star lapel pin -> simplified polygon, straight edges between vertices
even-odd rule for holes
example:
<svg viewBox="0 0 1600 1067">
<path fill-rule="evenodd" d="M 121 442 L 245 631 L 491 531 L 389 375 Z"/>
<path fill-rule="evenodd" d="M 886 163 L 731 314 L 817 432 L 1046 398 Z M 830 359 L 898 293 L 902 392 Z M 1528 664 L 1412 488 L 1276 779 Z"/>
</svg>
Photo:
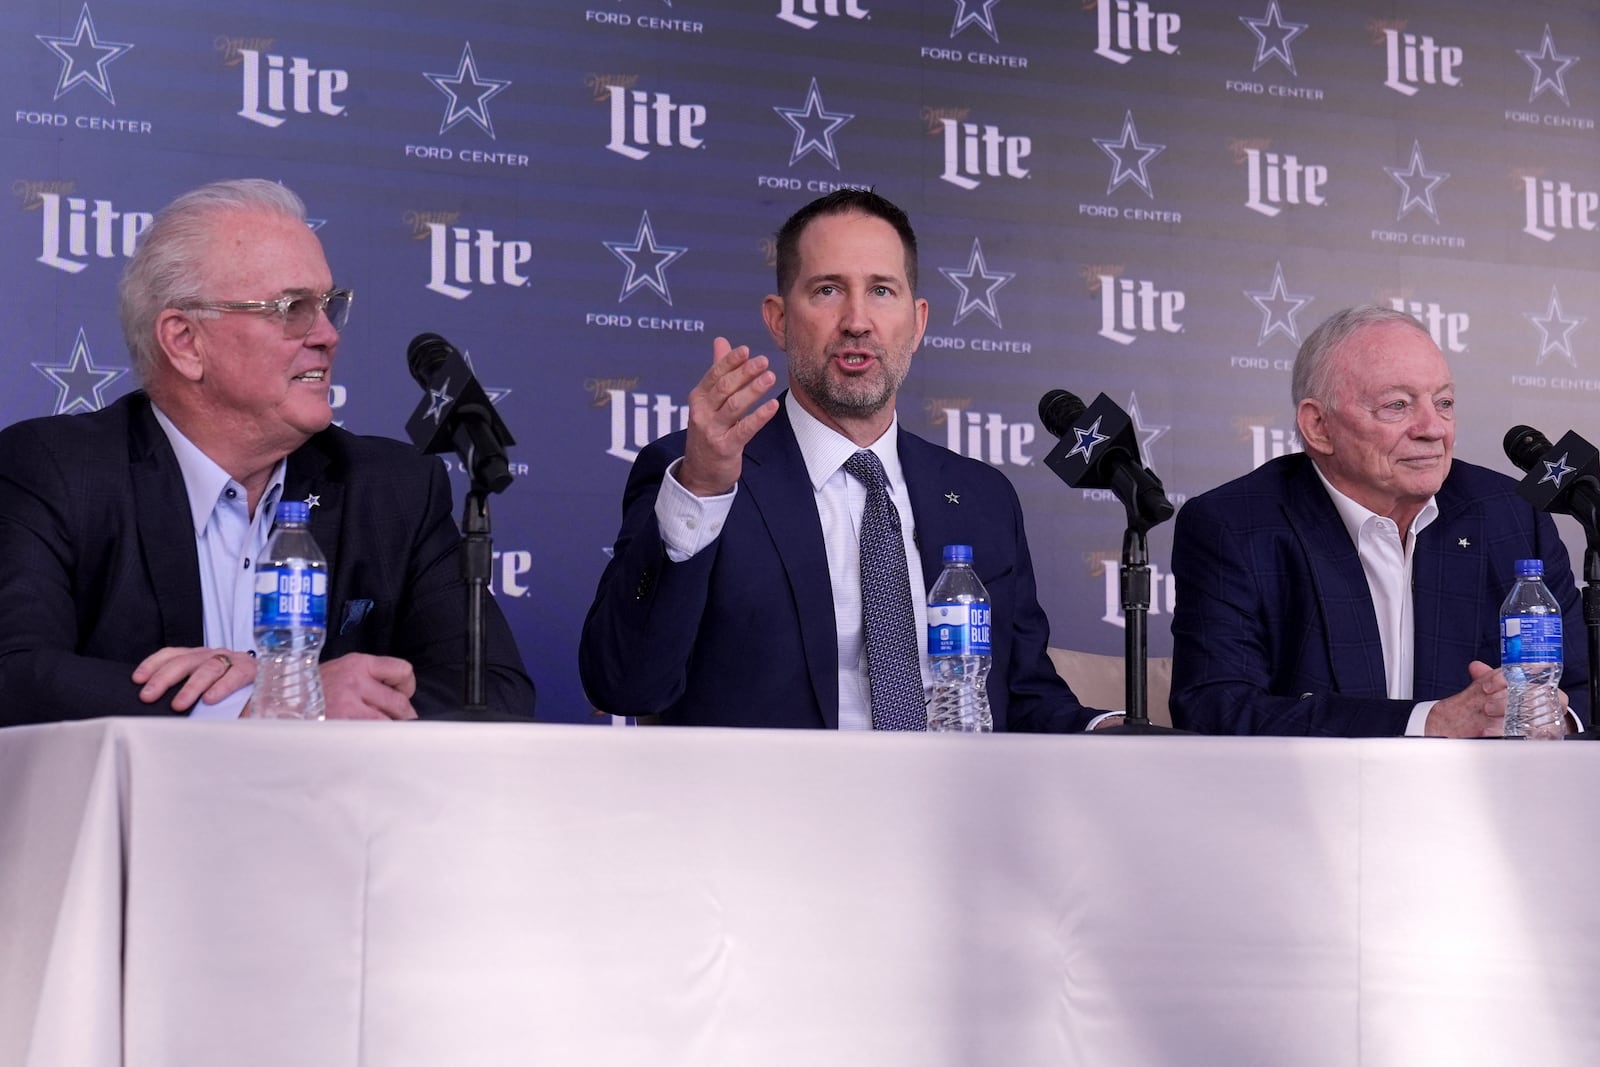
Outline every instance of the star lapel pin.
<svg viewBox="0 0 1600 1067">
<path fill-rule="evenodd" d="M 310 494 L 305 499 L 305 503 L 308 509 L 320 506 L 320 496 L 316 494 Z"/>
<path fill-rule="evenodd" d="M 950 491 L 945 494 L 945 498 L 948 504 L 958 505 L 960 502 L 959 494 L 954 491 Z"/>
<path fill-rule="evenodd" d="M 1462 548 L 1470 547 L 1470 540 L 1465 537 L 1458 538 L 1458 546 Z"/>
</svg>

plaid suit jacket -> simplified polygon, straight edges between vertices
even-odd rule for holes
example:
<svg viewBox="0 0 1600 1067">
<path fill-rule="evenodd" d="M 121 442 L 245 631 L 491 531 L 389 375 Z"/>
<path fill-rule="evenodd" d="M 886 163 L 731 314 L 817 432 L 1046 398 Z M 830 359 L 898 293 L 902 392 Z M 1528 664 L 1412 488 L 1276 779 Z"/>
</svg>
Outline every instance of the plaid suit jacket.
<svg viewBox="0 0 1600 1067">
<path fill-rule="evenodd" d="M 1575 710 L 1586 706 L 1588 673 L 1581 608 L 1566 550 L 1551 519 L 1518 496 L 1514 479 L 1457 459 L 1436 497 L 1440 515 L 1417 538 L 1414 559 L 1414 700 L 1389 700 L 1377 621 L 1357 550 L 1307 456 L 1287 455 L 1186 503 L 1177 515 L 1172 562 L 1176 583 L 1172 708 L 1175 724 L 1204 733 L 1363 736 L 1400 735 L 1416 701 L 1448 697 L 1468 685 L 1467 664 L 1474 659 L 1499 665 L 1498 610 L 1514 581 L 1515 559 L 1544 559 L 1546 583 L 1563 608 L 1567 655 L 1562 683 Z"/>
<path fill-rule="evenodd" d="M 145 394 L 136 391 L 97 413 L 28 420 L 0 431 L 0 698 L 0 725 L 118 714 L 171 714 L 170 694 L 152 705 L 141 702 L 130 676 L 135 664 L 161 647 L 203 644 L 203 615 L 196 543 L 181 470 Z M 460 710 L 464 691 L 465 603 L 459 560 L 459 534 L 451 516 L 448 478 L 441 463 L 393 440 L 357 436 L 332 426 L 316 435 L 288 458 L 284 499 L 319 498 L 309 517 L 311 532 L 327 555 L 331 579 L 324 661 L 355 651 L 399 657 L 412 663 L 418 682 L 412 704 L 423 717 Z M 504 617 L 492 601 L 488 606 L 487 695 L 491 709 L 515 717 L 531 717 L 535 695 Z"/>
</svg>

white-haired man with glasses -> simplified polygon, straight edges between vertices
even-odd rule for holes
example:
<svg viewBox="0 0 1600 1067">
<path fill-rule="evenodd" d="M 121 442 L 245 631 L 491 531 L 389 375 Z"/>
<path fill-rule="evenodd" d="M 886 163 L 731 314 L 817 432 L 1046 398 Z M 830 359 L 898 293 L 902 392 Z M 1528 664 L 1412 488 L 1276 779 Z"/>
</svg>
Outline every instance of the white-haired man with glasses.
<svg viewBox="0 0 1600 1067">
<path fill-rule="evenodd" d="M 253 179 L 213 183 L 183 195 L 156 216 L 129 264 L 119 289 L 121 325 L 143 387 L 97 413 L 28 420 L 0 434 L 0 725 L 114 714 L 188 714 L 198 718 L 246 715 L 254 680 L 252 597 L 254 560 L 266 545 L 280 500 L 303 500 L 311 505 L 311 531 L 328 558 L 331 583 L 322 670 L 328 718 L 408 719 L 459 710 L 463 692 L 465 608 L 448 482 L 442 464 L 396 441 L 356 436 L 333 426 L 329 392 L 338 344 L 354 299 L 351 290 L 337 287 L 299 197 L 279 184 Z M 501 716 L 532 717 L 534 693 L 503 615 L 489 604 L 487 702 Z"/>
</svg>

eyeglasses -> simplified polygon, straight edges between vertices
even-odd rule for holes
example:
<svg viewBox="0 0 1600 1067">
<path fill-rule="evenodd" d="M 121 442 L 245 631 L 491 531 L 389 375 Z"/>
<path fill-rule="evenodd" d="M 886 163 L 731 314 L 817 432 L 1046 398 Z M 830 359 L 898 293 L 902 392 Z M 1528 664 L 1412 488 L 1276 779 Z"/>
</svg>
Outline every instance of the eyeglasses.
<svg viewBox="0 0 1600 1067">
<path fill-rule="evenodd" d="M 254 301 L 198 301 L 185 304 L 179 310 L 205 310 L 223 312 L 250 312 L 276 315 L 281 319 L 286 340 L 306 337 L 314 326 L 320 313 L 325 312 L 335 331 L 342 331 L 348 320 L 354 295 L 352 289 L 336 288 L 319 295 L 305 292 L 287 293 L 274 300 Z"/>
</svg>

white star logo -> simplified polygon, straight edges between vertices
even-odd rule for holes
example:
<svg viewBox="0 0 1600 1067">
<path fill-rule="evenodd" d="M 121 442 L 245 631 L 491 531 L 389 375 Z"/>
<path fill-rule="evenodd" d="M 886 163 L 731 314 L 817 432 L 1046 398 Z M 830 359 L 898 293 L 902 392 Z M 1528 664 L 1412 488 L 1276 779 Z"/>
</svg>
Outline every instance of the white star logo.
<svg viewBox="0 0 1600 1067">
<path fill-rule="evenodd" d="M 1106 190 L 1107 196 L 1124 183 L 1131 180 L 1153 200 L 1154 196 L 1146 168 L 1148 163 L 1163 151 L 1166 145 L 1140 142 L 1130 109 L 1125 115 L 1125 119 L 1119 139 L 1097 138 L 1092 139 L 1114 162 L 1113 173 Z"/>
<path fill-rule="evenodd" d="M 1081 454 L 1086 464 L 1092 460 L 1092 452 L 1100 444 L 1108 440 L 1109 436 L 1098 433 L 1103 418 L 1097 417 L 1095 421 L 1088 427 L 1072 429 L 1077 439 L 1075 445 L 1063 458 L 1068 459 Z"/>
<path fill-rule="evenodd" d="M 316 494 L 308 494 L 304 502 L 309 510 L 320 506 L 320 495 Z"/>
<path fill-rule="evenodd" d="M 56 385 L 58 392 L 52 414 L 75 414 L 100 410 L 104 405 L 106 388 L 127 373 L 127 368 L 95 366 L 82 327 L 79 328 L 66 364 L 31 363 L 33 367 Z"/>
<path fill-rule="evenodd" d="M 1281 333 L 1293 343 L 1299 344 L 1301 339 L 1299 334 L 1296 315 L 1315 298 L 1308 294 L 1293 294 L 1288 292 L 1280 262 L 1276 262 L 1271 288 L 1265 291 L 1249 290 L 1243 292 L 1262 312 L 1263 318 L 1258 340 L 1258 348 L 1262 345 L 1275 333 Z"/>
<path fill-rule="evenodd" d="M 1554 91 L 1565 105 L 1571 106 L 1564 85 L 1564 72 L 1580 58 L 1556 53 L 1549 23 L 1545 25 L 1540 51 L 1536 52 L 1529 50 L 1517 49 L 1518 53 L 1535 71 L 1533 82 L 1528 99 L 1529 104 L 1547 90 Z"/>
<path fill-rule="evenodd" d="M 492 406 L 498 406 L 499 402 L 511 392 L 511 388 L 497 388 L 484 385 L 480 382 L 480 386 L 488 399 Z M 469 349 L 462 349 L 462 356 L 470 370 L 476 375 L 476 369 Z"/>
<path fill-rule="evenodd" d="M 450 381 L 447 377 L 438 388 L 429 387 L 429 397 L 430 405 L 424 417 L 432 419 L 437 425 L 442 422 L 442 418 L 447 408 L 453 403 L 455 398 L 449 394 Z"/>
<path fill-rule="evenodd" d="M 1240 15 L 1239 19 L 1256 37 L 1258 42 L 1253 71 L 1258 71 L 1269 59 L 1278 59 L 1293 75 L 1297 74 L 1289 43 L 1310 25 L 1284 22 L 1277 0 L 1270 0 L 1265 15 L 1258 19 Z"/>
<path fill-rule="evenodd" d="M 1542 365 L 1551 352 L 1559 353 L 1573 368 L 1577 366 L 1570 339 L 1571 332 L 1586 322 L 1586 317 L 1579 316 L 1568 319 L 1563 313 L 1557 289 L 1552 287 L 1549 304 L 1543 318 L 1527 311 L 1522 314 L 1541 332 L 1540 348 L 1536 365 Z"/>
<path fill-rule="evenodd" d="M 998 327 L 1004 328 L 995 303 L 996 292 L 1015 277 L 1014 272 L 988 272 L 979 239 L 975 238 L 966 268 L 962 270 L 940 267 L 940 273 L 961 290 L 961 295 L 952 325 L 958 324 L 973 311 L 980 311 Z M 971 283 L 976 279 L 984 283 L 976 286 Z"/>
<path fill-rule="evenodd" d="M 1458 538 L 1458 546 L 1462 548 L 1470 547 L 1470 541 L 1467 537 Z"/>
<path fill-rule="evenodd" d="M 1130 391 L 1127 411 L 1139 443 L 1141 454 L 1148 464 L 1151 446 L 1170 430 L 1170 425 L 1148 424 L 1143 420 L 1136 394 Z"/>
<path fill-rule="evenodd" d="M 960 501 L 959 494 L 954 491 L 950 491 L 945 494 L 945 497 L 947 503 L 959 505 Z"/>
<path fill-rule="evenodd" d="M 637 233 L 631 245 L 620 241 L 602 242 L 615 256 L 627 265 L 628 270 L 618 300 L 619 304 L 643 286 L 650 288 L 671 307 L 672 299 L 664 273 L 665 269 L 688 250 L 687 246 L 658 245 L 647 210 L 642 215 Z M 641 260 L 648 261 L 641 266 Z"/>
<path fill-rule="evenodd" d="M 1403 193 L 1396 220 L 1402 219 L 1412 208 L 1419 207 L 1437 224 L 1439 220 L 1433 197 L 1435 188 L 1450 177 L 1449 172 L 1430 172 L 1426 170 L 1419 141 L 1414 140 L 1408 169 L 1404 171 L 1396 167 L 1385 167 L 1386 172 L 1402 187 Z"/>
<path fill-rule="evenodd" d="M 423 76 L 448 98 L 447 110 L 438 132 L 442 134 L 464 119 L 469 119 L 494 140 L 495 134 L 487 106 L 488 101 L 513 83 L 509 80 L 482 78 L 478 71 L 470 42 L 466 42 L 454 75 L 424 72 Z"/>
<path fill-rule="evenodd" d="M 994 22 L 993 9 L 1000 0 L 955 0 L 957 11 L 950 33 L 952 39 L 968 25 L 976 25 L 998 44 L 998 36 Z"/>
<path fill-rule="evenodd" d="M 98 38 L 88 4 L 84 4 L 72 36 L 35 35 L 37 39 L 61 59 L 62 68 L 53 99 L 58 99 L 80 84 L 88 84 L 110 103 L 115 104 L 115 98 L 109 83 L 106 67 L 135 46 L 131 44 L 103 41 Z"/>
<path fill-rule="evenodd" d="M 795 130 L 796 136 L 789 162 L 790 167 L 810 152 L 818 152 L 836 171 L 841 167 L 833 140 L 833 134 L 854 118 L 854 114 L 826 112 L 817 81 L 813 76 L 803 108 L 773 107 L 775 111 Z M 814 125 L 816 132 L 811 132 Z"/>
<path fill-rule="evenodd" d="M 1546 473 L 1537 484 L 1541 485 L 1549 482 L 1554 484 L 1558 490 L 1565 476 L 1574 472 L 1576 468 L 1569 466 L 1567 460 L 1570 453 L 1565 453 L 1555 461 L 1543 461 L 1546 468 Z"/>
</svg>

